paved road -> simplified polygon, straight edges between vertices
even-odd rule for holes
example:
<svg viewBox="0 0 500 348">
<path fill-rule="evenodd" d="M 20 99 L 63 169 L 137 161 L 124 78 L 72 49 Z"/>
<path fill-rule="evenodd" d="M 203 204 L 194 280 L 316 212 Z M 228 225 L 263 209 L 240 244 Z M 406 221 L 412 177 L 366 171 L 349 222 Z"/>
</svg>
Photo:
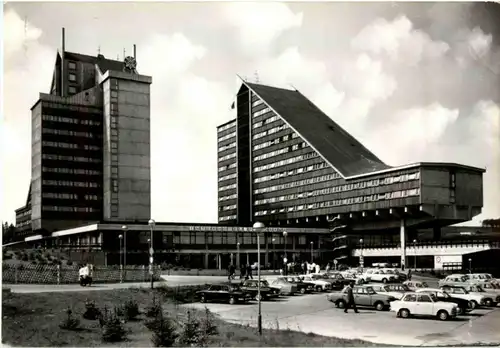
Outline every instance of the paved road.
<svg viewBox="0 0 500 348">
<path fill-rule="evenodd" d="M 479 342 L 490 343 L 500 343 L 500 309 L 480 309 L 458 319 L 444 322 L 432 319 L 400 319 L 392 312 L 379 312 L 368 309 L 360 309 L 360 314 L 345 313 L 326 300 L 326 294 L 311 294 L 294 296 L 274 301 L 262 302 L 263 327 L 270 328 L 288 329 L 350 339 L 361 339 L 382 344 L 411 345 L 422 345 L 431 346 L 440 345 L 475 344 Z M 257 306 L 255 302 L 250 304 L 234 305 L 210 303 L 206 304 L 196 303 L 185 306 L 197 308 L 207 307 L 223 319 L 235 323 L 256 326 Z"/>
</svg>

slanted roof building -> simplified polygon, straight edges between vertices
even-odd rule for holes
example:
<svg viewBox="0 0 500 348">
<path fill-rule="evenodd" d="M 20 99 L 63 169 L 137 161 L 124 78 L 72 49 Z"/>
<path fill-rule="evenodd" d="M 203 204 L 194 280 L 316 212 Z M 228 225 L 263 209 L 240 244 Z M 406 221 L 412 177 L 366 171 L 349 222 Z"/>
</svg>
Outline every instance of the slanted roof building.
<svg viewBox="0 0 500 348">
<path fill-rule="evenodd" d="M 402 223 L 410 229 L 425 228 L 436 228 L 469 220 L 480 213 L 483 205 L 482 177 L 484 169 L 452 163 L 417 163 L 396 167 L 389 166 L 380 159 L 298 91 L 273 87 L 242 81 L 236 100 L 237 118 L 218 127 L 218 176 L 219 224 L 248 225 L 258 220 L 272 226 L 308 226 L 327 227 L 332 219 L 346 223 L 354 230 L 370 231 L 399 229 Z"/>
</svg>

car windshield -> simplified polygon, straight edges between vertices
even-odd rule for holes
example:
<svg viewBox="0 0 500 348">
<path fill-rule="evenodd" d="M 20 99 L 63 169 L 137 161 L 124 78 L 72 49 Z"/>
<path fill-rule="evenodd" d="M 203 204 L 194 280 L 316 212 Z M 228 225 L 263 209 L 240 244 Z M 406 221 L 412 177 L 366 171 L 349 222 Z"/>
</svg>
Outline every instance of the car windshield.
<svg viewBox="0 0 500 348">
<path fill-rule="evenodd" d="M 385 273 L 388 274 L 394 274 L 396 273 L 392 270 L 385 270 Z"/>
<path fill-rule="evenodd" d="M 291 282 L 295 282 L 295 279 L 293 277 L 289 277 L 285 279 L 287 279 L 287 281 Z"/>
<path fill-rule="evenodd" d="M 372 295 L 376 293 L 373 289 L 374 288 L 366 288 L 366 290 L 367 294 L 368 294 Z"/>
<path fill-rule="evenodd" d="M 388 291 L 390 291 L 391 290 L 389 286 L 387 285 L 383 286 L 380 288 L 383 292 L 383 290 Z"/>
<path fill-rule="evenodd" d="M 422 287 L 426 288 L 429 287 L 427 283 L 425 282 L 423 282 L 421 283 Z"/>
<path fill-rule="evenodd" d="M 471 286 L 470 289 L 470 291 L 475 292 L 485 292 L 481 287 L 477 286 Z"/>
<path fill-rule="evenodd" d="M 486 274 L 484 275 L 486 279 L 492 279 L 492 276 L 490 274 Z"/>
<path fill-rule="evenodd" d="M 450 298 L 451 296 L 445 291 L 443 291 L 442 294 L 444 298 Z"/>
<path fill-rule="evenodd" d="M 231 285 L 230 288 L 231 291 L 236 291 L 240 290 L 239 286 L 233 285 Z"/>
<path fill-rule="evenodd" d="M 403 291 L 410 291 L 410 289 L 406 284 L 402 284 L 401 287 Z"/>
<path fill-rule="evenodd" d="M 437 302 L 438 300 L 435 294 L 433 293 L 429 293 L 429 295 L 434 302 Z"/>
<path fill-rule="evenodd" d="M 262 280 L 261 282 L 261 286 L 263 286 L 268 287 L 269 285 L 268 281 L 266 280 Z"/>
</svg>

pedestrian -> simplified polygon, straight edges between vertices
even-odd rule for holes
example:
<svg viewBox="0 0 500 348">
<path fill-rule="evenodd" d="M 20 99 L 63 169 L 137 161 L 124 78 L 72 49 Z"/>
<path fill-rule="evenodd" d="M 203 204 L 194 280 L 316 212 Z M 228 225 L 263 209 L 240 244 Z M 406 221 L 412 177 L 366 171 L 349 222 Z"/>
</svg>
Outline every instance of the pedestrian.
<svg viewBox="0 0 500 348">
<path fill-rule="evenodd" d="M 252 269 L 250 265 L 248 263 L 247 266 L 247 279 L 253 279 L 252 273 Z"/>
<path fill-rule="evenodd" d="M 330 270 L 330 264 L 328 261 L 326 268 L 326 272 L 327 274 Z"/>
<path fill-rule="evenodd" d="M 234 280 L 235 274 L 235 268 L 233 264 L 231 263 L 229 266 L 229 272 L 228 279 L 230 282 L 233 278 Z"/>
<path fill-rule="evenodd" d="M 351 308 L 353 309 L 355 313 L 359 313 L 356 306 L 354 299 L 353 292 L 353 282 L 350 282 L 346 289 L 347 295 L 347 302 L 344 311 L 344 313 L 348 313 L 348 309 Z"/>
<path fill-rule="evenodd" d="M 408 273 L 407 277 L 408 281 L 411 281 L 412 276 L 412 272 L 410 268 L 408 271 Z"/>
<path fill-rule="evenodd" d="M 245 265 L 241 265 L 240 268 L 240 279 L 246 279 L 246 267 Z"/>
<path fill-rule="evenodd" d="M 320 265 L 318 264 L 315 265 L 316 271 L 316 273 L 319 274 L 320 272 Z"/>
<path fill-rule="evenodd" d="M 307 266 L 305 262 L 303 262 L 301 266 L 302 266 L 302 274 L 304 274 L 305 276 L 306 272 Z"/>
</svg>

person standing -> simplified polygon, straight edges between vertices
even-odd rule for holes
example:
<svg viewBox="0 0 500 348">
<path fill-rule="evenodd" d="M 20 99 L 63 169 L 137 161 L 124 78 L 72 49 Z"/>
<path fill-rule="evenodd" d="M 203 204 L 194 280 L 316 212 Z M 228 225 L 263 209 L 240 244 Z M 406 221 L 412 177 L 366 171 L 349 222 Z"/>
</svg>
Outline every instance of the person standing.
<svg viewBox="0 0 500 348">
<path fill-rule="evenodd" d="M 327 274 L 330 270 L 330 263 L 328 262 L 326 266 L 326 272 Z"/>
<path fill-rule="evenodd" d="M 348 313 L 348 309 L 351 308 L 353 309 L 355 313 L 359 313 L 356 306 L 354 299 L 353 290 L 353 284 L 351 281 L 347 287 L 346 291 L 347 293 L 347 301 L 346 306 L 344 310 L 344 313 Z"/>
<path fill-rule="evenodd" d="M 233 278 L 234 280 L 235 272 L 235 266 L 231 263 L 229 266 L 229 274 L 228 279 L 230 282 Z"/>
<path fill-rule="evenodd" d="M 247 264 L 247 279 L 253 279 L 252 272 L 252 268 L 251 266 Z"/>
<path fill-rule="evenodd" d="M 411 281 L 412 276 L 412 272 L 410 268 L 408 271 L 407 277 L 408 281 Z"/>
<path fill-rule="evenodd" d="M 318 275 L 320 272 L 320 268 L 321 268 L 319 264 L 319 263 L 315 265 L 315 270 Z"/>
<path fill-rule="evenodd" d="M 240 279 L 245 279 L 246 273 L 246 266 L 242 264 L 240 267 Z"/>
</svg>

